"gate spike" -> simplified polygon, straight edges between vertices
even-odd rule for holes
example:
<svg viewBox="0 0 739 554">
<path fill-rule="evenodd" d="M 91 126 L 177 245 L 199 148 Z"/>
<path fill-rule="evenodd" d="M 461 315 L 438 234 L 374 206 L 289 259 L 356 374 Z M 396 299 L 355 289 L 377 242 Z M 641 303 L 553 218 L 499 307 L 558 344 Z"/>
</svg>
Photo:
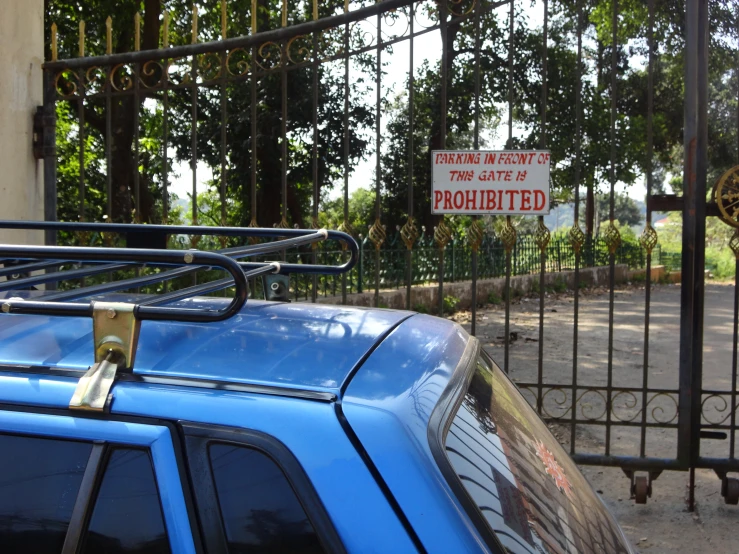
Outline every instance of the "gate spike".
<svg viewBox="0 0 739 554">
<path fill-rule="evenodd" d="M 51 29 L 51 56 L 52 61 L 57 61 L 58 55 L 57 32 L 57 24 L 52 22 Z"/>
<path fill-rule="evenodd" d="M 226 0 L 221 0 L 221 28 L 222 38 L 224 41 L 227 37 L 227 11 Z"/>
<path fill-rule="evenodd" d="M 257 32 L 257 4 L 256 0 L 252 0 L 252 5 L 251 3 L 252 9 L 251 8 L 252 13 L 252 34 L 256 34 Z"/>
<path fill-rule="evenodd" d="M 140 13 L 137 11 L 134 16 L 134 50 L 139 52 L 140 48 L 140 19 L 141 21 Z"/>
<path fill-rule="evenodd" d="M 169 27 L 170 15 L 168 11 L 165 11 L 163 15 L 163 21 L 162 42 L 163 48 L 169 48 Z"/>
<path fill-rule="evenodd" d="M 105 23 L 106 27 L 106 54 L 108 55 L 112 54 L 112 17 L 108 16 Z"/>
<path fill-rule="evenodd" d="M 192 27 L 191 44 L 197 44 L 198 24 L 198 17 L 197 6 L 193 3 L 192 12 Z"/>
<path fill-rule="evenodd" d="M 79 53 L 78 51 L 80 57 L 84 57 L 85 45 L 85 21 L 81 20 L 79 24 L 79 42 L 78 47 Z"/>
</svg>

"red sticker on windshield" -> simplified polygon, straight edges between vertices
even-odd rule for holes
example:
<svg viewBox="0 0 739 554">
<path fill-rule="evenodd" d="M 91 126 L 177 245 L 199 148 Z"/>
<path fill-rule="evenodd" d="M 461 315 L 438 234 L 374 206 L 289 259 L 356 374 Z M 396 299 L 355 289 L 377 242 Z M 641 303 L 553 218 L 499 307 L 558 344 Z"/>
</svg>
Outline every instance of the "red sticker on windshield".
<svg viewBox="0 0 739 554">
<path fill-rule="evenodd" d="M 537 440 L 536 445 L 536 454 L 542 461 L 545 467 L 546 473 L 553 478 L 559 490 L 570 496 L 572 491 L 571 485 L 562 468 L 556 460 L 554 456 L 541 441 Z"/>
</svg>

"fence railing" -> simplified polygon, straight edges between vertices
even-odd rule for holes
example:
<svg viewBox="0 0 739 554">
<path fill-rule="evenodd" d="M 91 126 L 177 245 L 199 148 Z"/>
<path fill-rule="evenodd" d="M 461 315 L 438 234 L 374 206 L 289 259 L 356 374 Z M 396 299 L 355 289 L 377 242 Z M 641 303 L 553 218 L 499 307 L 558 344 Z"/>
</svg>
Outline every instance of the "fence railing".
<svg viewBox="0 0 739 554">
<path fill-rule="evenodd" d="M 407 282 L 406 249 L 399 237 L 391 237 L 379 252 L 379 288 L 384 290 L 405 288 Z M 438 282 L 440 250 L 435 243 L 432 235 L 422 235 L 414 246 L 412 253 L 412 285 L 432 284 Z M 457 237 L 445 247 L 444 282 L 455 282 L 472 280 L 472 249 L 468 241 Z M 377 258 L 373 244 L 365 237 L 360 243 L 360 262 L 346 277 L 347 292 L 351 294 L 374 290 Z M 506 254 L 504 245 L 498 237 L 484 237 L 478 253 L 477 279 L 502 278 L 506 273 Z M 511 255 L 512 275 L 536 274 L 540 272 L 541 252 L 534 235 L 520 235 L 517 240 Z M 575 270 L 575 253 L 571 242 L 566 238 L 554 237 L 548 245 L 546 252 L 546 272 L 555 272 Z M 582 248 L 580 267 L 609 266 L 609 247 L 603 238 L 597 237 L 586 241 Z M 638 244 L 623 242 L 615 252 L 615 263 L 627 265 L 632 270 L 646 267 L 646 251 Z M 311 276 L 295 275 L 290 279 L 293 298 L 297 300 L 310 300 L 314 284 Z M 342 284 L 340 277 L 324 276 L 316 280 L 316 296 L 337 296 L 341 294 Z M 340 250 L 319 248 L 315 253 L 318 263 L 337 263 L 343 254 Z M 286 261 L 293 263 L 312 263 L 313 251 L 288 253 Z M 653 264 L 661 263 L 661 249 L 655 248 L 652 255 Z M 670 253 L 665 253 L 668 260 L 672 260 Z"/>
</svg>

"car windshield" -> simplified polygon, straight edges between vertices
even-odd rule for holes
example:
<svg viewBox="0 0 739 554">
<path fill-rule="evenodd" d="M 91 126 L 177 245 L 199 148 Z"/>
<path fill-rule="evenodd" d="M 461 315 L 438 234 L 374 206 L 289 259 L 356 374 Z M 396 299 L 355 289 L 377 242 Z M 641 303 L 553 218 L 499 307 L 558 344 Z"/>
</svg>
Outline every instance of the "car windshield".
<svg viewBox="0 0 739 554">
<path fill-rule="evenodd" d="M 511 553 L 617 553 L 630 551 L 617 524 L 578 469 L 513 384 L 493 362 L 483 355 L 477 359 L 471 380 L 464 396 L 451 421 L 443 443 L 447 459 L 468 497 L 462 502 L 476 512 L 472 516 L 483 519 L 488 528 L 493 531 L 502 545 Z"/>
</svg>

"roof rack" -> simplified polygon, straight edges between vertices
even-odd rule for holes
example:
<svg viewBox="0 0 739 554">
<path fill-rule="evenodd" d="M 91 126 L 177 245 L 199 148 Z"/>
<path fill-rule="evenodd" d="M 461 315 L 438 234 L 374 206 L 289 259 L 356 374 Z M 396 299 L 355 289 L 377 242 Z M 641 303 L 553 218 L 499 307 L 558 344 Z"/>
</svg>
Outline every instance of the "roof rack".
<svg viewBox="0 0 739 554">
<path fill-rule="evenodd" d="M 25 290 L 38 285 L 107 274 L 107 281 L 60 292 L 47 292 L 37 297 L 32 295 L 16 296 L 0 300 L 0 311 L 6 314 L 39 314 L 55 316 L 92 316 L 95 363 L 81 379 L 69 408 L 97 411 L 108 410 L 110 402 L 109 393 L 118 370 L 132 372 L 141 320 L 164 320 L 198 322 L 212 322 L 227 319 L 238 313 L 248 299 L 250 278 L 298 273 L 337 275 L 351 270 L 358 261 L 359 247 L 351 236 L 340 231 L 267 228 L 202 227 L 187 226 L 8 221 L 0 221 L 0 229 L 12 229 L 123 234 L 128 243 L 166 245 L 166 235 L 205 235 L 274 240 L 267 242 L 227 248 L 211 252 L 196 250 L 169 250 L 162 248 L 124 248 L 0 245 L 0 276 L 7 280 L 0 282 L 0 293 Z M 325 240 L 339 241 L 349 253 L 349 259 L 342 265 L 289 264 L 278 261 L 237 261 L 246 258 L 281 253 L 287 249 L 314 244 Z M 135 303 L 79 300 L 107 293 L 127 290 L 168 281 L 214 268 L 229 274 L 223 278 L 148 297 Z M 201 309 L 167 306 L 176 301 L 231 288 L 235 290 L 231 302 L 223 309 Z M 113 273 L 123 269 L 157 267 L 160 273 L 116 280 Z M 74 264 L 70 270 L 60 268 Z M 45 273 L 32 275 L 37 270 Z"/>
</svg>

